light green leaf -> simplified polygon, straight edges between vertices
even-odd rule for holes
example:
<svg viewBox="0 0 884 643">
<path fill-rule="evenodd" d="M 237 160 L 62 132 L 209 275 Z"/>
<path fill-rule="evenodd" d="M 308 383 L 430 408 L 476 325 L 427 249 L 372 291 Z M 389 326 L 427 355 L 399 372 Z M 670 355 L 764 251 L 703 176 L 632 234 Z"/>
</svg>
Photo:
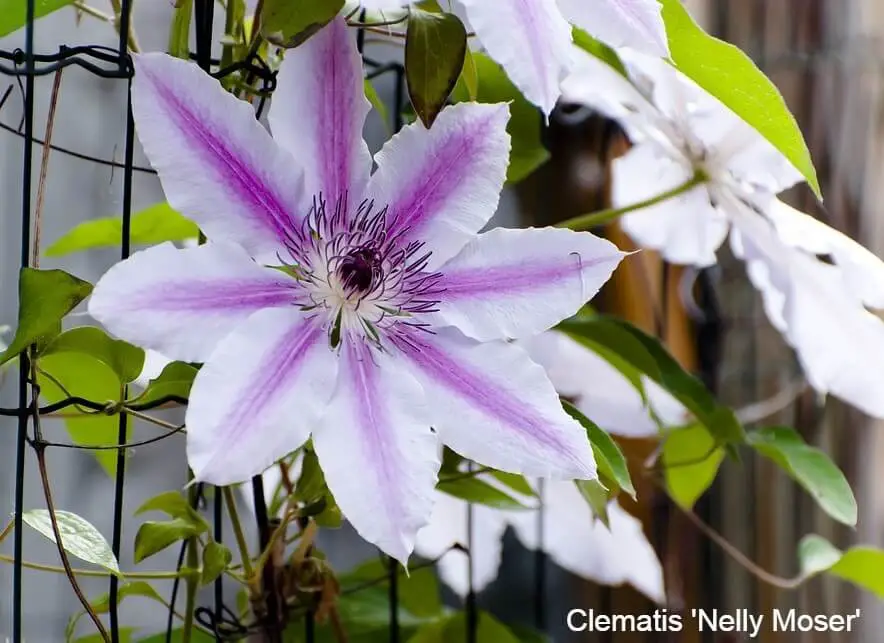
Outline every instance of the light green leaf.
<svg viewBox="0 0 884 643">
<path fill-rule="evenodd" d="M 135 538 L 134 553 L 134 562 L 138 563 L 177 542 L 193 536 L 199 535 L 204 530 L 200 528 L 191 521 L 180 518 L 162 522 L 154 521 L 147 521 L 140 526 Z"/>
<path fill-rule="evenodd" d="M 625 361 L 662 386 L 684 405 L 709 431 L 721 445 L 730 445 L 745 442 L 745 433 L 732 410 L 719 404 L 712 395 L 698 379 L 686 372 L 666 350 L 658 340 L 626 322 L 612 317 L 596 316 L 597 317 L 564 321 L 558 328 L 579 341 L 584 338 L 597 343 L 620 356 Z M 599 352 L 600 357 L 606 357 L 605 352 Z"/>
<path fill-rule="evenodd" d="M 183 643 L 184 639 L 183 628 L 176 628 L 171 632 L 171 637 L 167 639 L 165 631 L 156 634 L 143 639 L 139 639 L 136 643 Z M 204 631 L 194 629 L 190 634 L 190 643 L 215 643 L 216 638 L 203 632 Z"/>
<path fill-rule="evenodd" d="M 140 596 L 148 598 L 167 606 L 167 602 L 162 599 L 154 588 L 149 583 L 142 581 L 121 583 L 118 589 L 117 600 L 119 605 L 125 598 L 132 596 Z M 109 611 L 110 607 L 110 597 L 107 593 L 89 603 L 97 613 L 104 613 Z"/>
<path fill-rule="evenodd" d="M 476 65 L 472 52 L 469 47 L 466 47 L 465 52 L 463 68 L 461 72 L 461 77 L 470 100 L 477 101 L 479 85 L 478 71 Z"/>
<path fill-rule="evenodd" d="M 443 610 L 438 582 L 435 573 L 431 567 L 423 567 L 412 569 L 408 575 L 401 565 L 396 564 L 398 576 L 397 585 L 400 605 L 416 617 L 432 617 L 441 614 Z M 390 570 L 379 558 L 373 558 L 339 577 L 342 590 L 361 587 L 368 583 L 378 583 L 378 587 L 385 588 L 389 585 Z"/>
<path fill-rule="evenodd" d="M 534 497 L 537 495 L 528 482 L 523 476 L 519 475 L 495 470 L 488 473 L 494 478 L 514 491 L 525 496 Z"/>
<path fill-rule="evenodd" d="M 786 427 L 771 427 L 752 432 L 748 436 L 748 442 L 754 449 L 780 466 L 806 490 L 826 513 L 843 524 L 854 526 L 857 521 L 857 504 L 849 484 L 844 475 L 824 452 L 807 444 L 794 429 Z"/>
<path fill-rule="evenodd" d="M 198 369 L 191 365 L 183 362 L 175 361 L 166 365 L 158 377 L 151 380 L 142 394 L 137 397 L 138 404 L 146 404 L 172 396 L 187 399 L 197 373 Z"/>
<path fill-rule="evenodd" d="M 337 16 L 345 4 L 345 0 L 264 0 L 261 24 L 261 33 L 271 43 L 279 47 L 292 48 L 296 47 L 304 42 Z"/>
<path fill-rule="evenodd" d="M 798 125 L 777 88 L 739 48 L 708 35 L 694 21 L 680 0 L 661 0 L 672 61 L 679 70 L 723 103 L 753 127 L 787 158 L 804 177 L 817 196 L 822 198 L 816 172 L 808 149 Z"/>
<path fill-rule="evenodd" d="M 884 599 L 884 551 L 873 547 L 857 546 L 843 552 L 818 535 L 808 535 L 799 543 L 798 552 L 802 576 L 805 580 L 822 572 L 854 584 L 873 593 L 880 599 Z"/>
<path fill-rule="evenodd" d="M 132 643 L 134 640 L 134 635 L 138 628 L 130 627 L 118 628 L 119 639 L 119 643 Z M 99 633 L 89 635 L 76 639 L 73 643 L 104 643 L 106 639 Z"/>
<path fill-rule="evenodd" d="M 41 397 L 48 403 L 56 403 L 66 399 L 71 395 L 94 401 L 113 403 L 119 402 L 122 394 L 119 378 L 109 366 L 93 357 L 80 353 L 56 353 L 39 359 L 38 383 Z M 110 416 L 102 413 L 80 412 L 74 405 L 65 409 L 64 423 L 73 443 L 86 446 L 111 445 L 118 444 L 120 420 L 118 416 Z M 117 449 L 94 449 L 89 451 L 112 478 L 116 472 Z"/>
<path fill-rule="evenodd" d="M 409 15 L 405 46 L 405 72 L 408 91 L 411 102 L 422 123 L 429 129 L 450 95 L 463 68 L 467 44 L 466 30 L 459 18 L 453 13 L 435 13 L 412 7 Z"/>
<path fill-rule="evenodd" d="M 608 477 L 617 483 L 618 487 L 627 492 L 631 497 L 635 498 L 635 489 L 633 485 L 625 458 L 619 447 L 608 434 L 601 429 L 569 402 L 563 400 L 562 404 L 565 411 L 582 425 L 587 432 L 588 438 L 591 444 L 596 461 L 599 474 Z"/>
<path fill-rule="evenodd" d="M 19 301 L 18 324 L 15 335 L 10 345 L 0 356 L 0 365 L 21 353 L 31 344 L 45 344 L 57 335 L 61 329 L 61 320 L 92 292 L 92 285 L 61 270 L 39 270 L 31 268 L 22 268 L 19 277 Z"/>
<path fill-rule="evenodd" d="M 200 533 L 209 530 L 209 524 L 190 504 L 186 498 L 179 491 L 167 491 L 146 500 L 133 514 L 138 515 L 150 511 L 159 511 L 165 513 L 171 517 L 190 522 Z"/>
<path fill-rule="evenodd" d="M 610 492 L 600 480 L 575 480 L 574 482 L 577 488 L 590 507 L 593 512 L 603 523 L 607 527 L 609 527 L 608 504 L 610 497 Z"/>
<path fill-rule="evenodd" d="M 27 0 L 0 0 L 0 37 L 10 34 L 25 26 L 27 17 Z M 75 0 L 36 0 L 34 14 L 35 19 L 43 17 L 59 9 L 72 4 Z"/>
<path fill-rule="evenodd" d="M 217 579 L 226 570 L 232 559 L 232 553 L 229 548 L 220 543 L 212 541 L 207 544 L 203 551 L 202 562 L 202 572 L 200 581 L 203 585 L 211 583 Z"/>
<path fill-rule="evenodd" d="M 193 10 L 193 0 L 177 0 L 174 6 L 168 41 L 167 52 L 172 56 L 186 60 L 190 60 L 190 28 Z"/>
<path fill-rule="evenodd" d="M 681 507 L 689 510 L 714 481 L 724 456 L 724 450 L 716 446 L 716 441 L 702 425 L 693 425 L 670 431 L 664 439 L 662 460 L 665 471 L 665 477 L 670 496 Z"/>
<path fill-rule="evenodd" d="M 369 79 L 364 79 L 364 91 L 367 98 L 373 107 L 378 113 L 388 131 L 391 132 L 391 127 L 387 108 L 383 101 L 380 98 L 374 86 Z"/>
<path fill-rule="evenodd" d="M 515 497 L 474 476 L 468 477 L 466 473 L 459 472 L 450 476 L 448 480 L 442 477 L 437 485 L 438 491 L 469 502 L 485 505 L 499 509 L 518 510 L 530 509 Z"/>
<path fill-rule="evenodd" d="M 585 31 L 577 27 L 573 27 L 573 38 L 575 45 L 602 61 L 614 69 L 623 76 L 627 76 L 627 71 L 616 51 L 607 45 L 591 36 Z"/>
<path fill-rule="evenodd" d="M 99 566 L 111 572 L 115 575 L 120 575 L 119 565 L 108 542 L 94 526 L 82 517 L 66 511 L 56 510 L 55 515 L 64 550 L 71 555 L 85 561 Z M 56 543 L 49 511 L 44 509 L 35 509 L 23 513 L 22 520 L 50 540 Z"/>
<path fill-rule="evenodd" d="M 538 110 L 524 98 L 497 63 L 484 54 L 473 52 L 472 57 L 478 74 L 478 88 L 476 94 L 478 102 L 487 103 L 510 102 L 510 118 L 506 131 L 511 135 L 511 148 L 507 176 L 507 183 L 516 183 L 524 179 L 549 159 L 549 153 L 543 145 L 541 139 L 542 116 Z M 471 94 L 462 75 L 452 94 L 452 100 L 456 102 L 471 101 Z"/>
<path fill-rule="evenodd" d="M 88 355 L 110 367 L 118 376 L 122 384 L 126 384 L 136 379 L 141 372 L 144 364 L 145 354 L 143 350 L 124 341 L 111 338 L 101 329 L 94 327 L 77 327 L 61 334 L 48 344 L 41 354 L 43 358 L 54 354 L 71 353 Z"/>
<path fill-rule="evenodd" d="M 153 245 L 168 241 L 180 241 L 196 238 L 199 232 L 197 225 L 173 209 L 165 201 L 153 205 L 133 215 L 130 230 L 130 241 L 132 245 Z M 86 221 L 76 226 L 48 247 L 45 252 L 46 257 L 55 257 L 73 253 L 101 248 L 119 247 L 122 242 L 122 220 L 118 217 L 110 217 Z"/>
</svg>

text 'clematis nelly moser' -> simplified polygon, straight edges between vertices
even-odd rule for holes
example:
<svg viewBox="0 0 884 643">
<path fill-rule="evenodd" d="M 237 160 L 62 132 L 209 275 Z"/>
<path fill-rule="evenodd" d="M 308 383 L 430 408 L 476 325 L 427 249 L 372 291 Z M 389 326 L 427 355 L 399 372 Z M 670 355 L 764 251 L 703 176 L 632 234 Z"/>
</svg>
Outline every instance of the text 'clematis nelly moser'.
<svg viewBox="0 0 884 643">
<path fill-rule="evenodd" d="M 544 477 L 593 478 L 596 469 L 585 431 L 564 412 L 542 368 L 506 339 L 534 335 L 577 311 L 605 282 L 625 254 L 598 236 L 557 229 L 493 230 L 477 235 L 496 209 L 508 162 L 507 105 L 464 104 L 443 110 L 431 131 L 416 122 L 395 136 L 373 160 L 360 134 L 370 105 L 364 97 L 361 58 L 343 20 L 338 18 L 284 59 L 269 116 L 274 139 L 255 121 L 253 112 L 195 66 L 159 53 L 136 56 L 132 96 L 134 117 L 145 152 L 157 170 L 170 204 L 196 221 L 212 243 L 182 251 L 168 243 L 139 253 L 109 270 L 96 286 L 88 311 L 113 333 L 174 359 L 204 363 L 194 383 L 186 416 L 188 459 L 196 480 L 224 486 L 255 476 L 311 437 L 328 484 L 342 511 L 363 537 L 404 563 L 413 549 L 414 535 L 430 516 L 438 467 L 438 440 L 466 456 L 494 468 Z"/>
<path fill-rule="evenodd" d="M 658 0 L 459 0 L 470 26 L 489 55 L 505 69 L 509 77 L 527 99 L 539 107 L 548 115 L 554 107 L 560 95 L 560 83 L 570 70 L 574 61 L 571 24 L 584 30 L 596 38 L 613 47 L 627 46 L 659 57 L 668 57 L 669 51 L 661 5 Z M 393 10 L 414 3 L 409 0 L 361 0 L 361 5 L 370 10 Z"/>
<path fill-rule="evenodd" d="M 820 393 L 830 393 L 875 417 L 884 417 L 884 322 L 867 308 L 884 309 L 884 262 L 856 242 L 817 220 L 782 203 L 775 195 L 802 180 L 799 172 L 766 139 L 716 99 L 666 63 L 634 52 L 622 51 L 629 78 L 583 52 L 576 72 L 562 84 L 566 100 L 589 105 L 622 123 L 635 145 L 613 164 L 613 202 L 621 208 L 684 186 L 694 177 L 697 183 L 677 196 L 627 214 L 621 219 L 624 230 L 641 245 L 658 250 L 672 263 L 706 266 L 716 263 L 716 253 L 729 234 L 734 255 L 746 261 L 749 278 L 762 295 L 767 317 L 794 349 L 810 384 Z"/>
</svg>

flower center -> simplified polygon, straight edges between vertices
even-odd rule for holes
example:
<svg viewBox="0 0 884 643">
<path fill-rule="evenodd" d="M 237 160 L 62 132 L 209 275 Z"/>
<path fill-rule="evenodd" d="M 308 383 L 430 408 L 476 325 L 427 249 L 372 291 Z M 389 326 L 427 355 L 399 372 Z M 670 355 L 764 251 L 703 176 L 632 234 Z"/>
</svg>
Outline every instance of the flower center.
<svg viewBox="0 0 884 643">
<path fill-rule="evenodd" d="M 365 338 L 380 345 L 383 333 L 397 326 L 426 329 L 428 324 L 420 319 L 421 314 L 435 311 L 440 291 L 437 285 L 441 275 L 425 271 L 430 252 L 422 252 L 424 243 L 406 240 L 407 229 L 390 236 L 388 232 L 387 208 L 376 210 L 372 201 L 363 201 L 355 212 L 347 212 L 346 197 L 339 199 L 333 212 L 329 213 L 321 195 L 288 245 L 302 289 L 299 304 L 303 310 L 323 317 L 334 348 L 344 339 Z"/>
</svg>

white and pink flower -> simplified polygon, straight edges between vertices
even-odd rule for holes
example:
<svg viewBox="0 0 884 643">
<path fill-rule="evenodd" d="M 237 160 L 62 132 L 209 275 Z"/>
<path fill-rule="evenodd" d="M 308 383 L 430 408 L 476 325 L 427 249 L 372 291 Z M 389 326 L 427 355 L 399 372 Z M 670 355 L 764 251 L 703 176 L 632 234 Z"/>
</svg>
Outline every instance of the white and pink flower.
<svg viewBox="0 0 884 643">
<path fill-rule="evenodd" d="M 431 516 L 441 441 L 467 457 L 497 469 L 539 477 L 594 478 L 596 465 L 584 430 L 564 412 L 544 370 L 508 340 L 536 335 L 577 311 L 609 277 L 625 254 L 595 235 L 558 229 L 496 230 L 478 234 L 495 211 L 508 163 L 507 104 L 463 104 L 443 110 L 430 131 L 417 122 L 403 129 L 375 156 L 376 172 L 361 132 L 369 106 L 363 92 L 363 72 L 353 37 L 340 17 L 285 57 L 269 117 L 273 138 L 254 118 L 253 111 L 192 64 L 158 53 L 136 56 L 132 100 L 139 137 L 173 207 L 197 221 L 212 243 L 185 250 L 166 244 L 140 252 L 108 271 L 95 287 L 88 311 L 114 334 L 176 360 L 204 362 L 193 386 L 186 416 L 188 459 L 196 480 L 222 485 L 244 481 L 311 439 L 330 488 L 343 513 L 364 538 L 404 563 L 413 549 L 415 533 Z"/>
</svg>

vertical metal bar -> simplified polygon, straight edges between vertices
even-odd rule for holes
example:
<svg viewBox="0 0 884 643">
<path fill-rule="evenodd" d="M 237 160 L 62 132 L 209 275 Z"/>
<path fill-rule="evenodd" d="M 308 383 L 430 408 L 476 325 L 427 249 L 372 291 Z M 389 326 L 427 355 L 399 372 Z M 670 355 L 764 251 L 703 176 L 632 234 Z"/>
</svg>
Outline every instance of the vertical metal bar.
<svg viewBox="0 0 884 643">
<path fill-rule="evenodd" d="M 389 569 L 389 583 L 390 625 L 389 630 L 390 634 L 389 643 L 399 643 L 400 639 L 400 632 L 398 608 L 398 581 L 399 563 L 393 557 L 388 557 Z"/>
<path fill-rule="evenodd" d="M 263 581 L 263 591 L 267 609 L 267 620 L 264 630 L 268 643 L 282 643 L 280 628 L 280 609 L 275 579 L 276 569 L 272 563 L 267 563 L 262 571 Z M 252 478 L 252 487 L 261 551 L 269 546 L 272 531 L 267 510 L 262 476 L 258 475 Z"/>
<path fill-rule="evenodd" d="M 126 259 L 131 251 L 130 239 L 131 223 L 133 163 L 134 155 L 134 123 L 131 101 L 131 77 L 127 87 L 126 112 L 126 125 L 122 200 L 123 204 L 122 220 L 121 259 Z M 126 453 L 126 448 L 119 448 L 117 452 L 114 497 L 114 514 L 112 532 L 112 551 L 119 560 L 122 546 L 122 532 Z M 111 575 L 109 591 L 109 622 L 112 643 L 120 643 L 120 635 L 118 601 L 119 578 Z M 119 53 L 120 69 L 129 69 L 127 37 L 129 30 L 129 16 L 131 12 L 131 0 L 123 0 L 121 4 Z M 118 444 L 122 445 L 126 443 L 128 438 L 128 415 L 120 413 L 119 417 L 118 432 Z M 128 392 L 128 388 L 124 386 L 123 393 L 124 400 Z"/>
<path fill-rule="evenodd" d="M 465 610 L 466 614 L 466 639 L 467 643 L 477 643 L 478 622 L 477 603 L 477 599 L 474 586 L 474 560 L 473 555 L 474 537 L 474 508 L 472 503 L 468 503 L 467 510 L 467 550 L 468 572 L 468 590 L 466 598 Z M 468 472 L 473 472 L 473 465 L 470 461 L 467 468 Z"/>
<path fill-rule="evenodd" d="M 19 358 L 20 362 L 19 379 L 19 412 L 16 451 L 16 470 L 14 520 L 13 618 L 13 643 L 21 643 L 23 639 L 22 611 L 23 595 L 22 589 L 23 531 L 24 473 L 28 423 L 28 379 L 29 365 L 27 355 L 23 352 Z M 25 56 L 24 138 L 23 165 L 21 252 L 21 268 L 28 267 L 30 259 L 31 197 L 32 180 L 34 89 L 34 36 L 35 0 L 27 0 L 26 11 Z"/>
<path fill-rule="evenodd" d="M 545 482 L 542 478 L 538 483 L 538 497 L 540 502 L 537 517 L 536 531 L 537 535 L 537 548 L 534 554 L 534 574 L 535 578 L 534 595 L 534 611 L 535 627 L 543 633 L 546 629 L 546 564 L 545 541 Z"/>
</svg>

